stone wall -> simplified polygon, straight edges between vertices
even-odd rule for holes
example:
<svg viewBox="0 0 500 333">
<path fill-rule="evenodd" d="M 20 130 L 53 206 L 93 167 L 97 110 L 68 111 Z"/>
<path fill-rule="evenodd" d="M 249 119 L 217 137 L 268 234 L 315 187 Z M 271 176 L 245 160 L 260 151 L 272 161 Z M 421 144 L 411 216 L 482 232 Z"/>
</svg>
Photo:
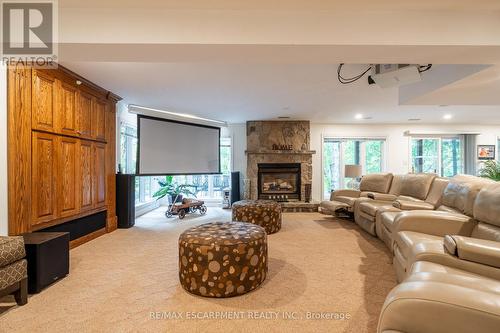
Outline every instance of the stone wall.
<svg viewBox="0 0 500 333">
<path fill-rule="evenodd" d="M 312 156 L 315 152 L 310 150 L 310 125 L 309 121 L 248 121 L 247 126 L 247 177 L 250 181 L 250 199 L 257 199 L 258 163 L 301 163 L 301 200 L 304 200 L 305 196 L 304 184 L 312 183 Z M 278 148 L 286 148 L 286 150 L 281 150 Z"/>
</svg>

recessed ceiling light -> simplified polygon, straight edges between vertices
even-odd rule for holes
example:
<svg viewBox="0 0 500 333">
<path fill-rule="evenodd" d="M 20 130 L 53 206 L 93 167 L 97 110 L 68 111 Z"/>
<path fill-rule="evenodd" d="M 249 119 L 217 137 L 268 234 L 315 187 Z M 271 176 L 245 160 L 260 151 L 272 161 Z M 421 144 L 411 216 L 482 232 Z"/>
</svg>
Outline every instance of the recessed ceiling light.
<svg viewBox="0 0 500 333">
<path fill-rule="evenodd" d="M 363 119 L 363 115 L 361 114 L 356 114 L 355 117 L 355 119 L 359 119 L 357 120 L 362 119 Z"/>
<path fill-rule="evenodd" d="M 443 117 L 443 119 L 448 120 L 452 119 L 453 116 L 450 114 L 445 114 Z"/>
</svg>

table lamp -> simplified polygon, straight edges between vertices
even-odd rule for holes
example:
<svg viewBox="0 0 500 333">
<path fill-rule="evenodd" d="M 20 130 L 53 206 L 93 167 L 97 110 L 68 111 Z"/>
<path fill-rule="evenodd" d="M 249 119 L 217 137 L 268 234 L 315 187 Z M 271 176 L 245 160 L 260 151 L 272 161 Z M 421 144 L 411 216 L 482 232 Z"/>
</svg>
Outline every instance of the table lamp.
<svg viewBox="0 0 500 333">
<path fill-rule="evenodd" d="M 362 166 L 360 165 L 345 165 L 345 177 L 347 178 L 351 178 L 351 180 L 347 185 L 348 188 L 353 189 L 357 189 L 359 186 L 358 177 L 359 179 L 362 175 Z"/>
</svg>

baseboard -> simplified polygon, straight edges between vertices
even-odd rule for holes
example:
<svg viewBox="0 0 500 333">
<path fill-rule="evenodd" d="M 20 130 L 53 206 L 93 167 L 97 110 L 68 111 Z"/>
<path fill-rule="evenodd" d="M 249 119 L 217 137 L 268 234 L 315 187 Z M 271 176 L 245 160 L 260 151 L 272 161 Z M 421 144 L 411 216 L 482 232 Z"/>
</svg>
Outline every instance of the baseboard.
<svg viewBox="0 0 500 333">
<path fill-rule="evenodd" d="M 107 233 L 106 228 L 103 228 L 98 230 L 79 238 L 74 240 L 70 241 L 70 249 L 72 249 L 103 235 Z"/>
</svg>

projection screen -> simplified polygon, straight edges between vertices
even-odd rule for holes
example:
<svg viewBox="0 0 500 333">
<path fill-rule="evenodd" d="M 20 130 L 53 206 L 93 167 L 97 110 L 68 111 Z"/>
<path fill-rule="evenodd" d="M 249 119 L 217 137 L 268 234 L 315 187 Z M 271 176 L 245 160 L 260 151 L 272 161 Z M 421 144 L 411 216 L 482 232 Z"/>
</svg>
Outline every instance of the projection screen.
<svg viewBox="0 0 500 333">
<path fill-rule="evenodd" d="M 144 116 L 138 115 L 138 144 L 137 173 L 144 175 L 183 175 L 220 173 L 220 128 Z"/>
</svg>

